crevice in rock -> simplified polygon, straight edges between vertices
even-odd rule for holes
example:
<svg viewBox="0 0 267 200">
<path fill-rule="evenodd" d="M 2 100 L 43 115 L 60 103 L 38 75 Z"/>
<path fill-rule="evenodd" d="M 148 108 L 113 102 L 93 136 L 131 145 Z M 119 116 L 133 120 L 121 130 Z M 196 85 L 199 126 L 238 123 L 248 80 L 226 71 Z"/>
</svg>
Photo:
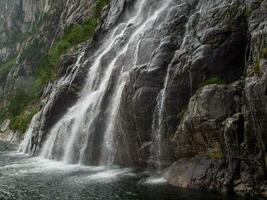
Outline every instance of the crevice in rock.
<svg viewBox="0 0 267 200">
<path fill-rule="evenodd" d="M 242 115 L 240 115 L 238 120 L 237 123 L 237 129 L 238 143 L 239 145 L 243 143 L 244 141 L 244 116 Z"/>
<path fill-rule="evenodd" d="M 230 194 L 235 194 L 234 187 L 234 183 L 237 178 L 240 177 L 240 160 L 238 159 L 232 159 L 234 160 L 229 160 L 229 173 L 233 173 L 229 176 L 231 176 L 229 182 L 227 190 L 228 190 L 227 193 Z"/>
</svg>

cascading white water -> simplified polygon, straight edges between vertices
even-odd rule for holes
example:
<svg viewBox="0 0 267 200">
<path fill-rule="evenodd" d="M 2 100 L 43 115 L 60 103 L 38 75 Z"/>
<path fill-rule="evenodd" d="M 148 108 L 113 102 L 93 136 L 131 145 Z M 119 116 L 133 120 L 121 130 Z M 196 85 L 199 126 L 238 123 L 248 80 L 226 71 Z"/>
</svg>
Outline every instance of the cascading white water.
<svg viewBox="0 0 267 200">
<path fill-rule="evenodd" d="M 102 152 L 101 163 L 104 163 L 109 165 L 113 164 L 114 160 L 114 149 L 115 151 L 114 144 L 114 136 L 113 134 L 117 119 L 117 117 L 121 103 L 121 100 L 124 88 L 125 88 L 126 82 L 128 75 L 128 73 L 124 73 L 121 78 L 118 85 L 119 85 L 116 89 L 117 92 L 113 98 L 112 103 L 113 106 L 107 121 L 108 123 L 108 125 L 105 131 L 104 136 L 104 143 L 102 147 Z"/>
<path fill-rule="evenodd" d="M 40 113 L 37 113 L 33 118 L 26 133 L 25 134 L 23 141 L 21 142 L 18 148 L 18 152 L 26 153 L 30 152 L 31 149 L 30 149 L 32 145 L 32 135 L 34 130 L 33 130 L 37 119 Z"/>
<path fill-rule="evenodd" d="M 40 115 L 40 111 L 39 113 L 35 114 L 25 134 L 24 138 L 20 144 L 18 148 L 18 152 L 27 153 L 28 153 L 31 151 L 32 143 L 32 138 L 35 126 L 37 122 Z M 75 73 L 77 73 L 77 68 L 81 67 L 80 66 L 80 62 L 83 56 L 84 56 L 84 52 L 83 52 L 81 53 L 80 53 L 76 62 L 70 73 L 67 74 L 69 75 L 64 76 L 57 82 L 56 87 L 59 87 L 65 84 L 71 83 L 73 80 L 75 76 Z M 55 93 L 53 93 L 49 96 L 51 96 L 51 100 Z"/>
<path fill-rule="evenodd" d="M 163 158 L 162 151 L 162 143 L 163 135 L 165 132 L 164 120 L 165 114 L 165 101 L 166 99 L 167 85 L 169 81 L 170 75 L 169 67 L 166 75 L 164 83 L 164 87 L 160 92 L 157 98 L 157 104 L 155 110 L 154 109 L 152 128 L 152 139 L 151 154 L 150 161 L 157 170 L 159 172 L 161 171 L 162 165 L 162 156 Z"/>
<path fill-rule="evenodd" d="M 99 163 L 110 166 L 113 162 L 115 153 L 114 136 L 117 118 L 121 102 L 122 95 L 127 81 L 127 76 L 129 69 L 138 65 L 138 58 L 141 41 L 147 30 L 153 30 L 154 23 L 156 23 L 158 18 L 162 12 L 168 9 L 168 4 L 173 0 L 168 0 L 160 5 L 155 3 L 154 6 L 158 8 L 153 11 L 145 9 L 152 3 L 146 0 L 141 0 L 136 3 L 134 8 L 126 20 L 118 25 L 103 39 L 104 43 L 99 47 L 91 58 L 93 61 L 89 69 L 85 84 L 81 91 L 80 96 L 76 104 L 70 108 L 64 115 L 50 130 L 47 138 L 41 150 L 41 156 L 45 158 L 56 159 L 68 163 L 82 163 L 83 165 L 84 160 L 89 160 L 89 165 L 93 152 L 94 144 L 92 138 L 96 137 L 95 130 L 98 130 L 95 124 L 99 119 L 104 119 L 103 127 L 100 127 L 103 141 L 101 143 Z M 76 64 L 69 75 L 60 79 L 57 84 L 71 83 L 72 79 L 80 66 L 89 63 L 88 60 L 81 63 L 82 57 L 84 57 L 84 51 L 78 57 Z M 132 46 L 134 46 L 134 57 L 128 63 L 126 67 L 122 64 L 118 64 Z M 27 136 L 24 141 L 30 141 L 31 133 L 29 128 Z M 103 110 L 103 104 L 104 100 L 107 105 Z M 107 92 L 111 100 L 106 100 Z M 104 62 L 107 58 L 109 62 Z"/>
<path fill-rule="evenodd" d="M 94 121 L 100 111 L 100 104 L 109 84 L 110 79 L 113 71 L 116 67 L 116 63 L 119 57 L 124 54 L 127 50 L 129 43 L 124 46 L 114 58 L 111 62 L 107 67 L 102 78 L 101 77 L 101 62 L 104 56 L 120 43 L 126 33 L 129 24 L 137 23 L 141 23 L 138 18 L 141 13 L 142 4 L 146 1 L 144 0 L 139 4 L 141 5 L 138 10 L 137 15 L 131 19 L 121 32 L 120 34 L 116 35 L 117 31 L 120 27 L 119 25 L 113 32 L 111 36 L 103 46 L 102 48 L 102 52 L 98 55 L 93 64 L 90 68 L 85 86 L 82 91 L 81 96 L 77 104 L 71 108 L 69 110 L 61 120 L 54 126 L 50 132 L 50 136 L 44 146 L 41 153 L 42 156 L 50 158 L 52 156 L 53 148 L 57 139 L 61 137 L 63 141 L 63 150 L 64 154 L 63 157 L 63 161 L 67 163 L 72 163 L 75 151 L 75 144 L 83 138 L 82 146 L 80 146 L 79 161 L 83 160 L 85 150 L 88 144 L 86 141 L 90 136 L 90 128 Z M 97 85 L 98 81 L 101 84 Z M 65 136 L 67 132 L 69 135 Z M 71 125 L 69 127 L 65 125 Z"/>
</svg>

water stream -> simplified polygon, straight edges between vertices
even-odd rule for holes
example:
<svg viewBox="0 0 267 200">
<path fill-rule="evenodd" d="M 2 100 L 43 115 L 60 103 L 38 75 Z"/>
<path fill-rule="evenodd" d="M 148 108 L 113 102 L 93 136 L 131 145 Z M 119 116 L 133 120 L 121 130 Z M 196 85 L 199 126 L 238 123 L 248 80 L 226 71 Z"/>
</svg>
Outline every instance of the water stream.
<svg viewBox="0 0 267 200">
<path fill-rule="evenodd" d="M 150 162 L 153 167 L 156 168 L 157 173 L 160 173 L 163 167 L 164 167 L 162 163 L 163 159 L 162 147 L 164 134 L 166 134 L 165 129 L 165 125 L 164 121 L 165 115 L 165 102 L 167 89 L 167 85 L 169 81 L 170 73 L 168 69 L 167 74 L 164 82 L 164 86 L 163 88 L 160 92 L 157 98 L 157 104 L 155 110 L 154 109 L 152 128 L 152 140 L 153 138 L 151 149 L 151 153 Z"/>
</svg>

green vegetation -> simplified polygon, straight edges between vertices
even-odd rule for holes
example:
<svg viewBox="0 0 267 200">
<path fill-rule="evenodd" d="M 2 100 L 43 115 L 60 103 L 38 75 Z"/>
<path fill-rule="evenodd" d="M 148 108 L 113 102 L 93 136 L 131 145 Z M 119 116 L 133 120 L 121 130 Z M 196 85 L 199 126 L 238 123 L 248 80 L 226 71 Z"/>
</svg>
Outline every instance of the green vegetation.
<svg viewBox="0 0 267 200">
<path fill-rule="evenodd" d="M 239 7 L 240 6 L 234 6 L 230 7 L 226 10 L 225 11 L 223 14 L 223 17 L 226 19 L 230 19 L 230 20 L 234 19 L 236 15 L 240 12 Z"/>
<path fill-rule="evenodd" d="M 253 11 L 259 8 L 263 0 L 255 0 L 253 3 L 253 7 L 250 5 L 251 6 L 247 6 L 246 4 L 244 12 L 246 17 L 250 17 L 252 15 Z"/>
<path fill-rule="evenodd" d="M 263 59 L 267 59 L 267 48 L 263 48 L 261 51 L 261 56 Z"/>
<path fill-rule="evenodd" d="M 34 115 L 35 114 L 37 113 L 37 109 L 33 107 L 29 108 L 28 104 L 33 102 L 32 97 L 25 92 L 21 90 L 20 90 L 16 92 L 16 93 L 10 101 L 9 106 L 8 104 L 7 110 L 8 116 L 11 120 L 10 124 L 12 129 L 14 130 L 18 130 L 22 132 L 25 132 L 29 123 Z"/>
<path fill-rule="evenodd" d="M 90 39 L 93 35 L 97 26 L 101 16 L 101 12 L 104 7 L 108 2 L 108 0 L 96 0 L 92 8 L 92 15 L 86 20 L 80 24 L 72 25 L 65 29 L 63 36 L 56 41 L 46 54 L 44 54 L 40 51 L 45 45 L 41 40 L 37 39 L 32 40 L 28 47 L 24 50 L 20 56 L 20 60 L 27 60 L 37 65 L 36 70 L 34 76 L 34 81 L 31 88 L 28 88 L 27 91 L 21 90 L 16 91 L 16 94 L 10 99 L 10 103 L 7 107 L 6 111 L 1 113 L 0 118 L 4 119 L 8 116 L 11 120 L 11 128 L 14 130 L 19 130 L 24 133 L 33 116 L 37 113 L 37 109 L 31 105 L 38 101 L 43 88 L 49 81 L 53 80 L 57 77 L 58 71 L 58 66 L 61 56 L 66 53 L 72 48 Z M 16 60 L 12 59 L 0 67 L 0 74 L 9 71 L 11 67 L 15 64 Z"/>
<path fill-rule="evenodd" d="M 33 85 L 33 93 L 38 94 L 41 90 L 41 88 L 51 80 L 55 79 L 57 75 L 58 69 L 58 64 L 61 56 L 73 47 L 79 44 L 88 40 L 92 37 L 97 26 L 99 20 L 101 16 L 101 12 L 103 8 L 108 2 L 108 0 L 97 0 L 93 7 L 93 13 L 91 17 L 82 23 L 78 24 L 72 25 L 65 30 L 63 36 L 55 42 L 55 43 L 44 58 L 42 62 L 39 66 L 36 71 L 36 76 L 35 81 Z"/>
<path fill-rule="evenodd" d="M 40 40 L 36 38 L 32 40 L 25 50 L 23 50 L 19 58 L 20 61 L 28 59 L 27 60 L 33 63 L 35 63 L 39 61 L 40 59 L 40 49 L 42 49 L 43 48 L 45 44 Z"/>
<path fill-rule="evenodd" d="M 224 82 L 220 77 L 216 76 L 212 76 L 211 78 L 204 80 L 201 84 L 202 87 L 207 85 L 214 84 L 224 84 Z"/>
<path fill-rule="evenodd" d="M 249 77 L 258 76 L 258 77 L 262 75 L 261 71 L 260 66 L 261 59 L 267 59 L 267 48 L 262 48 L 260 52 L 259 51 L 258 55 L 254 56 L 253 60 L 254 60 L 252 65 L 251 67 L 248 71 L 247 77 L 248 76 Z"/>
<path fill-rule="evenodd" d="M 177 115 L 177 120 L 180 122 L 183 118 L 187 110 L 187 106 L 186 108 L 183 108 Z"/>
<path fill-rule="evenodd" d="M 253 12 L 252 8 L 251 7 L 247 7 L 246 5 L 244 12 L 244 14 L 247 18 L 250 17 Z"/>
<path fill-rule="evenodd" d="M 8 74 L 11 69 L 16 63 L 16 58 L 11 58 L 13 59 L 10 59 L 5 63 L 1 65 L 0 66 L 0 76 L 4 76 Z"/>
<path fill-rule="evenodd" d="M 12 129 L 15 130 L 19 130 L 22 132 L 24 132 L 26 130 L 29 123 L 34 114 L 37 112 L 37 109 L 32 108 L 31 107 L 30 112 L 28 106 L 32 101 L 31 97 L 24 91 L 20 90 L 18 90 L 15 95 L 11 98 L 10 102 L 7 107 L 7 111 L 5 115 L 11 119 L 11 123 L 10 124 Z"/>
<path fill-rule="evenodd" d="M 209 158 L 215 160 L 219 160 L 224 158 L 224 156 L 223 152 L 219 151 L 211 151 L 213 152 L 209 152 L 208 155 Z"/>
<path fill-rule="evenodd" d="M 34 109 L 30 111 L 26 111 L 20 115 L 15 117 L 11 119 L 10 124 L 12 130 L 18 130 L 22 132 L 23 134 L 27 129 L 29 124 L 30 124 L 32 117 L 39 111 L 36 109 Z"/>
<path fill-rule="evenodd" d="M 250 77 L 257 76 L 261 76 L 260 65 L 260 59 L 261 58 L 257 57 L 253 59 L 255 60 L 254 61 L 251 67 L 248 71 L 248 72 L 247 76 Z"/>
<path fill-rule="evenodd" d="M 8 113 L 7 109 L 2 106 L 0 106 L 0 111 L 1 109 L 0 116 L 0 125 L 6 118 Z"/>
<path fill-rule="evenodd" d="M 20 90 L 18 90 L 14 96 L 11 99 L 8 106 L 7 107 L 8 112 L 10 117 L 15 117 L 19 115 L 26 109 L 28 104 L 30 100 L 30 98 L 28 94 L 24 91 Z"/>
</svg>

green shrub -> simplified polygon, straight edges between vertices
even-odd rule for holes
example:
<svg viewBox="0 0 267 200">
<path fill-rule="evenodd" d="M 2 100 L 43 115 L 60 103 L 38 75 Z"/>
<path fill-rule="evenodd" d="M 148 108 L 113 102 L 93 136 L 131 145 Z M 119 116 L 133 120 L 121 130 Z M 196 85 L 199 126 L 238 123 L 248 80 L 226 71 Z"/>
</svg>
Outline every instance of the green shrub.
<svg viewBox="0 0 267 200">
<path fill-rule="evenodd" d="M 96 28 L 103 8 L 108 2 L 107 0 L 97 0 L 93 7 L 93 15 L 88 19 L 82 23 L 69 26 L 64 32 L 64 34 L 61 38 L 56 41 L 54 45 L 50 48 L 47 54 L 42 61 L 42 62 L 37 68 L 35 75 L 35 80 L 33 86 L 33 93 L 37 94 L 34 96 L 38 96 L 38 94 L 45 84 L 52 80 L 56 78 L 58 70 L 57 67 L 61 56 L 73 47 L 90 39 L 93 35 Z"/>
<path fill-rule="evenodd" d="M 106 4 L 107 6 L 108 0 L 97 0 L 94 6 L 94 14 L 95 16 L 100 17 L 102 9 L 103 9 Z"/>
<path fill-rule="evenodd" d="M 201 83 L 201 87 L 202 86 L 213 84 L 224 84 L 224 82 L 221 78 L 217 76 L 214 76 L 210 78 L 205 80 Z"/>
<path fill-rule="evenodd" d="M 5 108 L 1 106 L 0 109 L 1 110 L 0 115 L 0 124 L 7 118 L 8 114 L 7 108 L 6 110 Z"/>
<path fill-rule="evenodd" d="M 19 61 L 26 60 L 31 61 L 33 63 L 39 62 L 40 58 L 40 49 L 42 49 L 43 48 L 45 44 L 40 40 L 37 38 L 36 38 L 31 41 L 31 42 L 22 52 L 19 58 L 21 60 Z"/>
<path fill-rule="evenodd" d="M 15 117 L 21 114 L 26 108 L 29 103 L 30 98 L 28 94 L 24 91 L 22 90 L 18 90 L 14 96 L 11 99 L 7 108 L 8 112 L 10 117 Z"/>
<path fill-rule="evenodd" d="M 256 75 L 260 75 L 260 59 L 256 59 L 253 66 L 253 74 Z"/>
<path fill-rule="evenodd" d="M 33 108 L 31 108 L 29 112 L 29 109 L 28 111 L 30 103 L 32 103 L 33 99 L 29 94 L 22 90 L 18 90 L 15 95 L 11 98 L 9 105 L 7 107 L 7 113 L 9 113 L 3 117 L 8 117 L 11 119 L 10 126 L 12 130 L 20 130 L 18 131 L 25 132 L 27 128 L 27 127 L 31 120 L 33 116 L 33 115 L 37 113 L 37 109 Z"/>
<path fill-rule="evenodd" d="M 267 48 L 263 48 L 261 51 L 261 56 L 263 59 L 267 59 Z"/>
<path fill-rule="evenodd" d="M 8 74 L 11 69 L 16 63 L 16 58 L 13 58 L 9 60 L 5 63 L 1 65 L 0 66 L 0 76 L 4 76 Z"/>
<path fill-rule="evenodd" d="M 250 77 L 257 76 L 261 76 L 260 65 L 260 58 L 258 57 L 256 58 L 255 58 L 253 63 L 251 67 L 248 71 L 248 72 L 247 76 Z"/>
<path fill-rule="evenodd" d="M 23 134 L 26 131 L 33 117 L 37 112 L 38 111 L 37 109 L 33 109 L 33 110 L 29 112 L 30 111 L 26 111 L 20 115 L 15 117 L 11 119 L 10 124 L 11 129 L 13 130 L 17 130 L 22 132 Z"/>
<path fill-rule="evenodd" d="M 33 102 L 34 98 L 28 93 L 22 90 L 18 90 L 15 95 L 11 98 L 10 102 L 7 107 L 6 113 L 3 117 L 3 118 L 7 118 L 7 117 L 11 119 L 10 124 L 11 129 L 14 130 L 18 130 L 22 132 L 26 132 L 27 127 L 31 120 L 34 114 L 36 114 L 38 110 L 31 105 Z"/>
</svg>

